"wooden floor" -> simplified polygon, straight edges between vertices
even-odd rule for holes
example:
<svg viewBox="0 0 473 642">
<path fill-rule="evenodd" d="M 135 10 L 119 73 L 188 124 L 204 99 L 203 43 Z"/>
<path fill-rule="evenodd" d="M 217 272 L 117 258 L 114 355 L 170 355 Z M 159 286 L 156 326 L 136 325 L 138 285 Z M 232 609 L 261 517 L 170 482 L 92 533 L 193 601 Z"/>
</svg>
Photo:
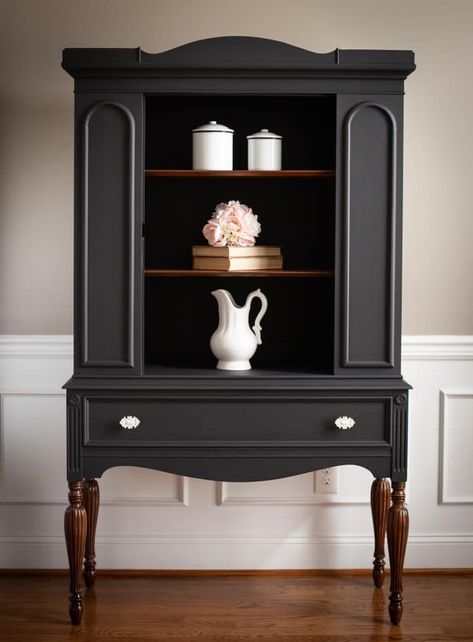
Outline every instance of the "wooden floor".
<svg viewBox="0 0 473 642">
<path fill-rule="evenodd" d="M 184 640 L 234 642 L 253 640 L 260 642 L 306 641 L 329 642 L 360 642 L 394 640 L 424 642 L 473 641 L 473 575 L 408 575 L 405 579 L 405 611 L 402 625 L 398 627 L 389 624 L 387 612 L 387 588 L 375 591 L 368 576 L 350 575 L 341 577 L 293 576 L 137 577 L 99 576 L 95 588 L 87 592 L 85 616 L 81 627 L 72 627 L 67 620 L 67 577 L 59 575 L 0 576 L 0 642 L 55 642 L 71 640 L 85 642 L 120 641 L 124 642 L 159 641 L 179 642 Z"/>
</svg>

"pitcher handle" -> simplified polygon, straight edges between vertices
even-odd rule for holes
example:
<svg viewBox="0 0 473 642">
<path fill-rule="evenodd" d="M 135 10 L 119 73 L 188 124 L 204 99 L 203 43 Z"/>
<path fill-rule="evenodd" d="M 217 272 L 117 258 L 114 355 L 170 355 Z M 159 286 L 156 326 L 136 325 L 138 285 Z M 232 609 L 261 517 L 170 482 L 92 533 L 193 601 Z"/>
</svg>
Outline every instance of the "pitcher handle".
<svg viewBox="0 0 473 642">
<path fill-rule="evenodd" d="M 266 296 L 262 293 L 260 289 L 258 289 L 248 295 L 246 303 L 251 308 L 251 303 L 254 298 L 259 298 L 261 302 L 261 308 L 258 314 L 255 319 L 255 322 L 252 328 L 257 340 L 257 344 L 261 345 L 262 341 L 261 336 L 261 332 L 262 328 L 260 323 L 267 310 L 268 302 Z"/>
</svg>

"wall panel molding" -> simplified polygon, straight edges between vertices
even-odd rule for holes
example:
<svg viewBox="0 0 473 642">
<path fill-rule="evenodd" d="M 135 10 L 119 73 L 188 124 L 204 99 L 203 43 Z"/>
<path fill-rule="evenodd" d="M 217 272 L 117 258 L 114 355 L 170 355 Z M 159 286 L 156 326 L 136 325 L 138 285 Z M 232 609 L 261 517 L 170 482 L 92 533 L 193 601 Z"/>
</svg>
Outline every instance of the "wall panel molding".
<svg viewBox="0 0 473 642">
<path fill-rule="evenodd" d="M 256 493 L 245 495 L 232 494 L 232 486 L 239 485 L 226 482 L 216 482 L 216 497 L 217 505 L 222 506 L 304 506 L 351 505 L 370 504 L 369 493 L 362 495 L 347 497 L 341 493 L 331 494 L 320 494 L 316 493 L 316 472 L 307 474 L 311 476 L 311 486 L 310 491 L 305 494 L 295 495 L 280 495 L 276 494 L 268 496 L 261 496 Z"/>
<path fill-rule="evenodd" d="M 176 476 L 176 487 L 177 492 L 175 497 L 161 497 L 153 498 L 136 496 L 132 498 L 128 497 L 113 496 L 101 498 L 101 506 L 141 507 L 189 507 L 189 478 L 181 476 Z"/>
<path fill-rule="evenodd" d="M 57 494 L 40 496 L 36 495 L 17 495 L 5 491 L 5 480 L 6 458 L 10 455 L 5 443 L 5 406 L 9 399 L 15 399 L 20 398 L 25 407 L 34 399 L 45 399 L 58 398 L 65 409 L 66 403 L 65 392 L 61 390 L 48 392 L 25 390 L 25 392 L 0 393 L 0 505 L 32 505 L 67 506 L 67 484 L 65 476 L 61 484 L 57 486 Z M 189 500 L 189 481 L 187 477 L 175 476 L 176 490 L 175 495 L 161 497 L 139 496 L 127 497 L 111 495 L 101 497 L 101 506 L 111 506 L 132 507 L 136 506 L 149 507 L 161 507 L 178 506 L 187 507 Z M 48 464 L 40 459 L 37 463 L 37 471 L 40 475 L 42 466 Z M 68 411 L 76 412 L 78 407 L 68 405 Z M 66 454 L 64 450 L 64 458 Z"/>
<path fill-rule="evenodd" d="M 230 568 L 369 568 L 373 550 L 369 501 L 370 474 L 340 469 L 340 494 L 323 496 L 315 494 L 314 475 L 278 480 L 273 486 L 220 484 L 193 479 L 166 477 L 156 472 L 156 493 L 147 475 L 134 475 L 130 471 L 115 469 L 113 481 L 103 478 L 103 509 L 99 515 L 97 550 L 100 568 Z M 68 336 L 26 336 L 4 335 L 0 337 L 0 459 L 0 566 L 12 568 L 65 568 L 67 564 L 63 535 L 63 518 L 66 495 L 64 438 L 66 409 L 65 392 L 60 388 L 72 373 L 72 338 Z M 465 465 L 458 472 L 456 458 L 469 457 L 471 445 L 468 419 L 473 402 L 473 336 L 408 336 L 403 339 L 403 375 L 415 387 L 410 395 L 409 424 L 410 455 L 407 490 L 412 525 L 407 555 L 407 567 L 471 567 L 473 539 L 471 520 L 472 487 L 464 481 Z M 45 440 L 38 463 L 34 463 L 34 449 L 41 443 L 40 430 Z"/>
<path fill-rule="evenodd" d="M 473 452 L 473 425 L 471 419 L 473 415 L 473 388 L 463 390 L 440 390 L 440 397 L 439 482 L 439 503 L 444 504 L 473 504 L 473 468 L 471 464 L 471 456 Z M 462 407 L 455 409 L 460 403 Z"/>
</svg>

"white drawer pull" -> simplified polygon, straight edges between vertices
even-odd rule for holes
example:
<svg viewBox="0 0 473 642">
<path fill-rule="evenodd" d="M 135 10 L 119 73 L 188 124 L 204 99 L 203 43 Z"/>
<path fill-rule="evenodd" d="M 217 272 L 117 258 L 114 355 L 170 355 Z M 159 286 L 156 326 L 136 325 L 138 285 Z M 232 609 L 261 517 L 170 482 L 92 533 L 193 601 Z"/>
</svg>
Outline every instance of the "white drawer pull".
<svg viewBox="0 0 473 642">
<path fill-rule="evenodd" d="M 122 427 L 129 430 L 137 428 L 140 424 L 140 420 L 137 417 L 133 416 L 125 416 L 119 422 Z"/>
<path fill-rule="evenodd" d="M 341 416 L 336 419 L 334 423 L 335 423 L 336 427 L 343 430 L 352 429 L 355 424 L 356 423 L 354 419 L 350 417 L 345 416 Z"/>
</svg>

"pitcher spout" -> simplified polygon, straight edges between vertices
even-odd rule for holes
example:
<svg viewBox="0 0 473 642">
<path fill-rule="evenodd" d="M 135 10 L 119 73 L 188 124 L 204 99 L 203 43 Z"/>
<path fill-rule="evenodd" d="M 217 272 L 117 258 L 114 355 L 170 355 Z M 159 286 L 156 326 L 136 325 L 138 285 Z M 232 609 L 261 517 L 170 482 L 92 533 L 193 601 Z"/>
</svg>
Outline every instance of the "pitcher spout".
<svg viewBox="0 0 473 642">
<path fill-rule="evenodd" d="M 226 290 L 222 289 L 218 289 L 211 292 L 211 293 L 216 299 L 218 303 L 219 307 L 227 305 L 227 306 L 232 307 L 238 308 L 239 307 L 235 302 L 230 292 Z"/>
<path fill-rule="evenodd" d="M 223 289 L 219 289 L 211 292 L 217 301 L 219 314 L 219 324 L 217 332 L 225 332 L 234 327 L 235 323 L 236 312 L 241 309 L 235 302 L 230 292 Z"/>
</svg>

